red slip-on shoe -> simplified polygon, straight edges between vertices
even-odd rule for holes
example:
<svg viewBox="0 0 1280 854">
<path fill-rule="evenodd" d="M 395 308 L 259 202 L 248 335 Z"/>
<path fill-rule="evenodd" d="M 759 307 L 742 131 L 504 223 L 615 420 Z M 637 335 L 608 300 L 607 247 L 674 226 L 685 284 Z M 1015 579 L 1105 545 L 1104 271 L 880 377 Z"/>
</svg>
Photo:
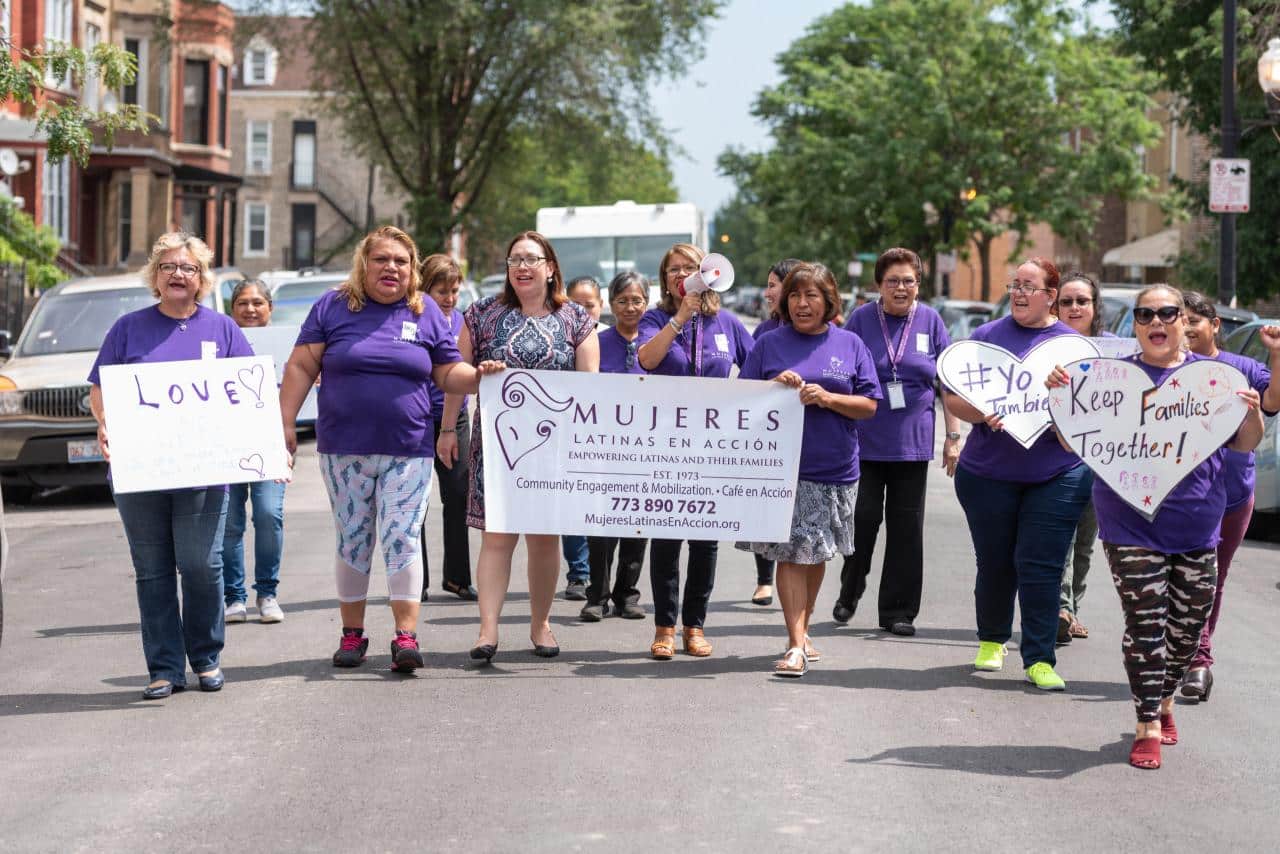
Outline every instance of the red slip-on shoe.
<svg viewBox="0 0 1280 854">
<path fill-rule="evenodd" d="M 1135 739 L 1130 753 L 1129 760 L 1130 765 L 1136 768 L 1146 770 L 1155 770 L 1161 768 L 1161 740 L 1157 737 L 1149 737 L 1147 738 Z"/>
</svg>

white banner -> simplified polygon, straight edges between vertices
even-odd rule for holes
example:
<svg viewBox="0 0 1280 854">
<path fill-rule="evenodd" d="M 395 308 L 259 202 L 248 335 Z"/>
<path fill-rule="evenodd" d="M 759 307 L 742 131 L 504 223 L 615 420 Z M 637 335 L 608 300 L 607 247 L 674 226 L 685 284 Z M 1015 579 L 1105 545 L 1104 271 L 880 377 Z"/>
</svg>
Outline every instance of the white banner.
<svg viewBox="0 0 1280 854">
<path fill-rule="evenodd" d="M 260 356 L 106 366 L 100 370 L 114 490 L 123 493 L 281 479 L 289 476 L 274 368 L 270 356 Z"/>
<path fill-rule="evenodd" d="M 277 387 L 282 383 L 284 369 L 295 345 L 300 329 L 298 325 L 272 325 L 264 327 L 247 327 L 241 329 L 256 355 L 272 357 L 274 361 Z M 317 387 L 313 385 L 303 403 L 297 417 L 297 424 L 314 424 L 317 418 Z"/>
<path fill-rule="evenodd" d="M 1061 436 L 1085 464 L 1128 504 L 1149 520 L 1154 518 L 1165 498 L 1188 474 L 1234 435 L 1248 411 L 1247 404 L 1235 393 L 1249 388 L 1247 378 L 1233 366 L 1213 360 L 1198 360 L 1174 370 L 1159 387 L 1154 387 L 1144 369 L 1127 360 L 1095 359 L 1066 365 L 1071 384 L 1049 393 L 1049 411 Z"/>
<path fill-rule="evenodd" d="M 937 365 L 939 377 L 944 385 L 986 415 L 1000 415 L 1004 431 L 1025 448 L 1030 448 L 1050 424 L 1048 393 L 1044 383 L 1054 367 L 1098 354 L 1090 339 L 1075 335 L 1060 335 L 1041 342 L 1020 358 L 1001 347 L 981 341 L 967 340 L 953 343 L 940 354 Z"/>
<path fill-rule="evenodd" d="M 483 429 L 486 530 L 501 532 L 775 542 L 788 541 L 797 479 L 804 414 L 796 391 L 773 382 L 638 375 L 510 370 L 482 378 L 479 400 Z"/>
</svg>

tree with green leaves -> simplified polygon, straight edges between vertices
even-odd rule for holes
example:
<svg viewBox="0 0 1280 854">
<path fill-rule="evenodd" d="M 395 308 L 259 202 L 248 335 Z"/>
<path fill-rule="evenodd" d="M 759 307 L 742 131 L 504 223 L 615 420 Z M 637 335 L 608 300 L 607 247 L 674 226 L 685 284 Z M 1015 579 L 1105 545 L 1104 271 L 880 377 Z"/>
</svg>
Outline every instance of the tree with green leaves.
<svg viewBox="0 0 1280 854">
<path fill-rule="evenodd" d="M 1280 135 L 1257 124 L 1267 115 L 1262 92 L 1257 83 L 1257 62 L 1269 39 L 1280 36 L 1280 0 L 1237 0 L 1237 113 L 1247 128 L 1235 156 L 1251 159 L 1251 211 L 1236 216 L 1238 294 L 1243 304 L 1280 293 Z M 1158 0 L 1113 0 L 1113 8 L 1124 47 L 1158 75 L 1163 88 L 1177 95 L 1172 107 L 1178 119 L 1209 139 L 1216 150 L 1220 146 L 1222 42 L 1222 0 L 1184 0 L 1175 4 Z M 1219 243 L 1217 231 L 1194 246 L 1184 247 L 1178 266 L 1180 281 L 1210 294 L 1217 292 Z M 1208 214 L 1207 176 L 1191 181 L 1174 181 L 1193 213 Z"/>
<path fill-rule="evenodd" d="M 633 140 L 646 140 L 659 151 L 666 140 L 647 106 L 647 85 L 658 77 L 680 74 L 696 56 L 705 24 L 723 0 L 405 0 L 393 3 L 317 0 L 309 33 L 318 90 L 323 92 L 356 151 L 383 165 L 394 185 L 409 197 L 408 212 L 414 237 L 427 249 L 443 246 L 451 230 L 472 215 L 501 171 L 526 168 L 517 158 L 519 143 L 560 139 L 556 129 L 568 119 L 626 129 Z"/>
<path fill-rule="evenodd" d="M 926 254 L 975 242 L 981 264 L 983 300 L 991 297 L 991 248 L 998 235 L 1013 232 L 1020 252 L 1034 223 L 1047 223 L 1060 237 L 1087 244 L 1105 196 L 1133 197 L 1148 191 L 1152 182 L 1142 171 L 1138 148 L 1159 138 L 1159 128 L 1145 116 L 1152 79 L 1058 0 L 872 0 L 868 5 L 847 5 L 820 19 L 778 58 L 783 81 L 759 95 L 753 112 L 769 125 L 774 145 L 765 153 L 726 152 L 719 163 L 763 206 L 768 222 L 800 252 L 842 267 L 854 251 L 875 251 L 889 245 L 911 245 Z"/>
</svg>

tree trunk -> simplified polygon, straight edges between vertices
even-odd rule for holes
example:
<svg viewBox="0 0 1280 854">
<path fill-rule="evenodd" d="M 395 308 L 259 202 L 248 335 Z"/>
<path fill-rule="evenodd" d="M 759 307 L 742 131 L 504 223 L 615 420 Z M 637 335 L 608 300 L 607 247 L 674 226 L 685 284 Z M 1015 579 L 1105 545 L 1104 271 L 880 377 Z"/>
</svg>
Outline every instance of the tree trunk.
<svg viewBox="0 0 1280 854">
<path fill-rule="evenodd" d="M 454 223 L 454 219 L 451 202 L 442 201 L 432 193 L 413 196 L 407 204 L 411 233 L 423 256 L 437 252 L 447 251 L 450 236 Z"/>
<path fill-rule="evenodd" d="M 990 258 L 991 246 L 993 238 L 985 235 L 976 241 L 978 247 L 981 276 L 981 301 L 991 302 L 991 281 Z"/>
</svg>

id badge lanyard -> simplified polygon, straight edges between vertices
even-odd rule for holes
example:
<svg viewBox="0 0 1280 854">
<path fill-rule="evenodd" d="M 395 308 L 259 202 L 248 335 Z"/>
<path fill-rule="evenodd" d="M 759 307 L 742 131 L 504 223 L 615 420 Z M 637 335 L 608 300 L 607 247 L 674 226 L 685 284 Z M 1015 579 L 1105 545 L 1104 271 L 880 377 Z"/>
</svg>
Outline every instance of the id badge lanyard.
<svg viewBox="0 0 1280 854">
<path fill-rule="evenodd" d="M 898 345 L 895 349 L 888 327 L 882 303 L 877 302 L 877 313 L 886 347 L 886 353 L 890 366 L 893 379 L 888 388 L 890 409 L 905 409 L 905 396 L 903 386 L 898 377 L 898 366 L 904 358 L 906 348 L 910 335 L 910 331 L 919 301 L 912 303 L 901 331 Z"/>
<path fill-rule="evenodd" d="M 691 319 L 690 348 L 690 357 L 691 375 L 701 377 L 703 364 L 702 341 L 701 314 L 695 314 Z"/>
</svg>

